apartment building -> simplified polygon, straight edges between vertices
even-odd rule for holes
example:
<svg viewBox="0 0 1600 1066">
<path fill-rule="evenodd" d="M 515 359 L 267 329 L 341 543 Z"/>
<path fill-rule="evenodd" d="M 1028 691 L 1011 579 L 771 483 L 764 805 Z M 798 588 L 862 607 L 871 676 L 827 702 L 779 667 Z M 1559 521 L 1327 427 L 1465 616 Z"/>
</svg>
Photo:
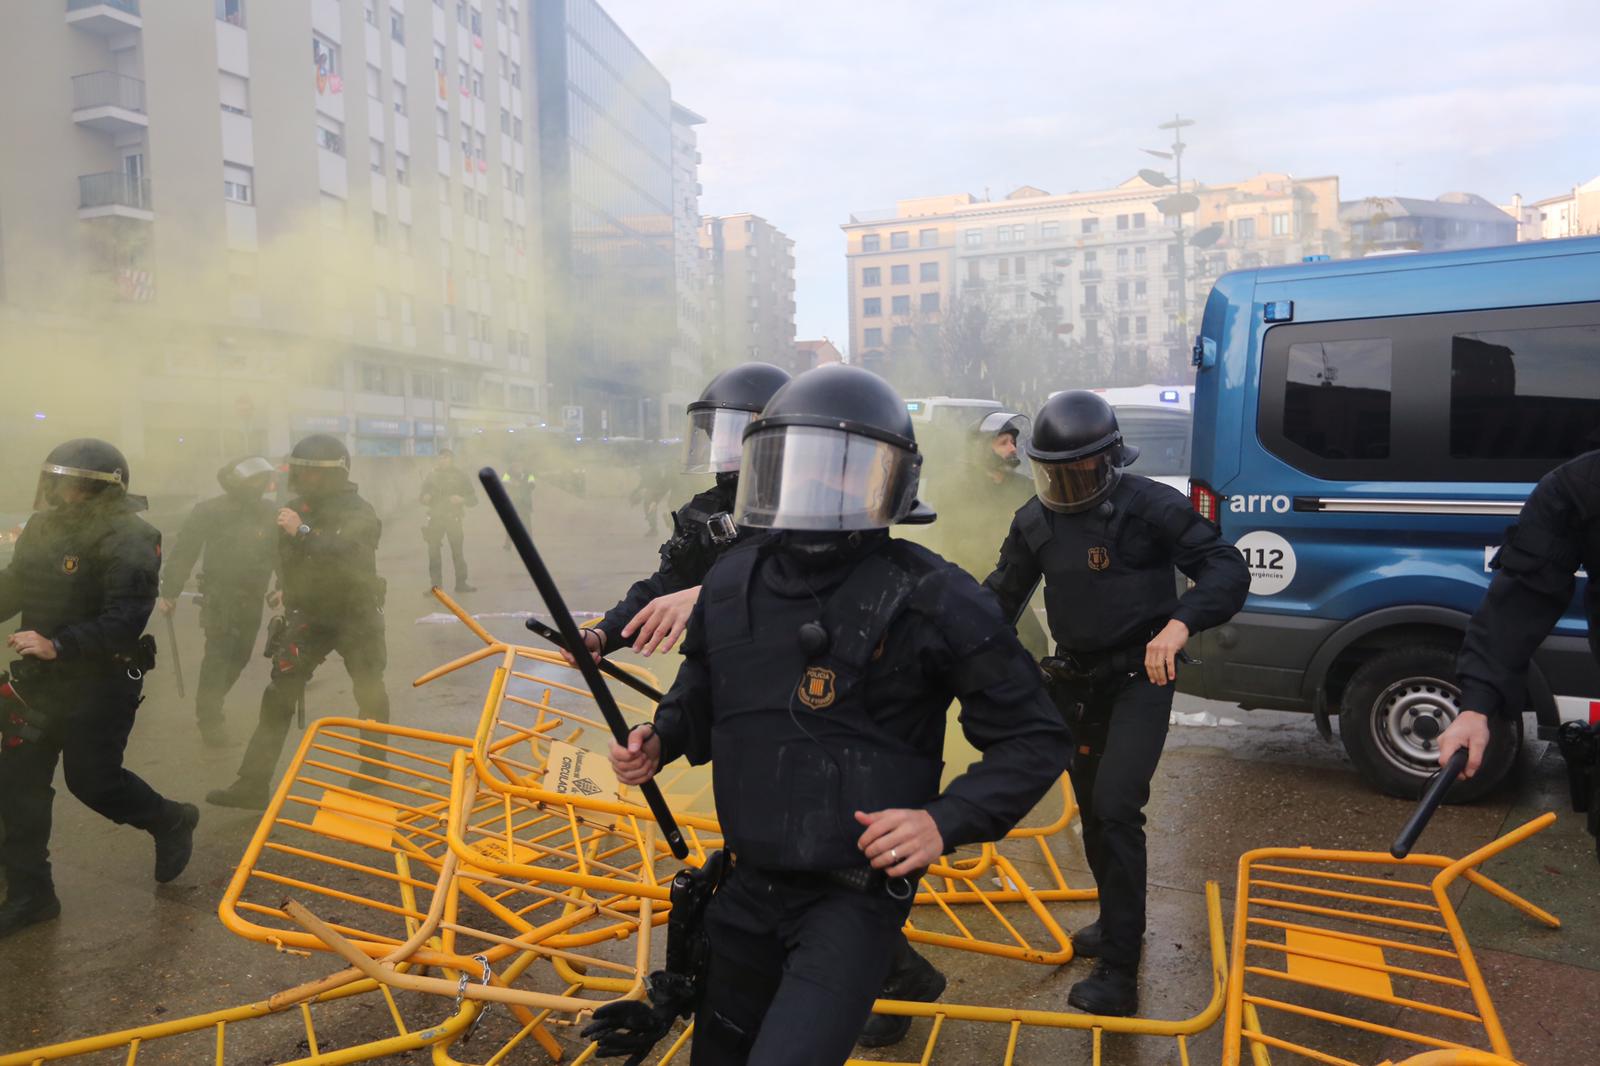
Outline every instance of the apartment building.
<svg viewBox="0 0 1600 1066">
<path fill-rule="evenodd" d="M 7 151 L 0 165 L 0 315 L 13 342 L 60 354 L 56 371 L 27 396 L 32 421 L 114 436 L 133 454 L 176 448 L 202 465 L 245 450 L 284 451 L 295 436 L 315 430 L 343 435 L 358 455 L 425 455 L 448 441 L 537 424 L 546 404 L 543 313 L 532 266 L 538 255 L 536 135 L 524 0 L 42 0 L 10 8 L 0 47 L 0 91 L 7 100 Z"/>
<path fill-rule="evenodd" d="M 1064 339 L 1094 351 L 1115 349 L 1152 362 L 1182 359 L 1211 278 L 1234 267 L 1294 261 L 1306 254 L 1332 254 L 1339 246 L 1337 177 L 1298 179 L 1282 174 L 1262 174 L 1240 182 L 1215 185 L 1185 183 L 1182 193 L 1137 176 L 1113 188 L 1058 195 L 1027 185 L 996 201 L 960 194 L 901 200 L 892 211 L 854 213 L 846 225 L 851 359 L 870 363 L 908 344 L 919 329 L 937 328 L 955 300 L 976 301 L 997 317 L 1039 316 Z"/>
<path fill-rule="evenodd" d="M 706 262 L 708 325 L 707 349 L 712 363 L 719 369 L 750 360 L 786 365 L 795 352 L 794 242 L 760 215 L 705 216 L 700 227 L 700 246 Z"/>
<path fill-rule="evenodd" d="M 700 155 L 696 130 L 706 119 L 675 101 L 672 106 L 672 153 L 674 200 L 674 255 L 677 310 L 677 337 L 672 349 L 670 376 L 663 404 L 661 433 L 666 437 L 683 436 L 687 404 L 698 397 L 705 384 L 707 262 L 699 238 L 701 215 L 698 201 L 702 190 L 698 177 Z"/>
<path fill-rule="evenodd" d="M 1518 240 L 1557 239 L 1567 237 L 1600 233 L 1600 175 L 1584 183 L 1574 185 L 1566 192 L 1525 204 L 1520 194 L 1514 196 L 1511 203 L 1498 208 L 1518 222 Z"/>
<path fill-rule="evenodd" d="M 1429 252 L 1515 243 L 1518 239 L 1519 219 L 1472 192 L 1451 192 L 1432 200 L 1407 197 L 1376 196 L 1344 203 L 1340 208 L 1339 219 L 1346 231 L 1350 254 L 1363 255 L 1378 252 L 1416 251 Z"/>
</svg>

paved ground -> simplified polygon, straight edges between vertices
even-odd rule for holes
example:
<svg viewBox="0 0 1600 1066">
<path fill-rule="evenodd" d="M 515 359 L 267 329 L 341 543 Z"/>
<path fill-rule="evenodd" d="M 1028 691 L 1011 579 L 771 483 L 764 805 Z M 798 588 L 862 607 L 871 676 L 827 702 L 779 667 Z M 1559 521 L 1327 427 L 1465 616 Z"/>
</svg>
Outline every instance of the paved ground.
<svg viewBox="0 0 1600 1066">
<path fill-rule="evenodd" d="M 256 820 L 248 814 L 205 809 L 192 868 L 172 886 L 153 885 L 149 837 L 90 815 L 58 785 L 55 861 L 64 917 L 0 943 L 0 1051 L 246 1002 L 332 969 L 325 958 L 304 960 L 234 938 L 217 922 L 215 906 Z M 1230 917 L 1236 857 L 1247 848 L 1277 844 L 1383 850 L 1408 806 L 1367 792 L 1335 744 L 1324 744 L 1301 716 L 1254 713 L 1180 697 L 1179 710 L 1201 724 L 1176 726 L 1154 788 L 1151 815 L 1151 927 L 1141 995 L 1148 1015 L 1175 1018 L 1199 1011 L 1211 993 L 1204 916 L 1204 883 L 1219 881 Z M 1563 930 L 1544 931 L 1476 888 L 1462 892 L 1461 912 L 1517 1054 L 1526 1062 L 1577 1066 L 1600 1061 L 1593 1014 L 1600 1001 L 1600 869 L 1578 819 L 1567 813 L 1561 760 L 1543 744 L 1529 743 L 1516 784 L 1482 804 L 1442 811 L 1424 838 L 1428 851 L 1462 855 L 1545 809 L 1564 812 L 1556 827 L 1489 865 L 1488 872 L 1562 916 Z M 412 675 L 474 647 L 461 625 L 439 620 L 422 594 L 427 581 L 417 515 L 390 520 L 380 562 L 389 580 L 390 687 L 396 722 L 461 730 L 475 720 L 483 676 L 468 671 L 419 691 L 408 686 Z M 580 502 L 552 492 L 551 515 L 536 521 L 536 533 L 574 611 L 603 610 L 653 559 L 655 543 L 638 514 L 611 500 Z M 153 673 L 127 762 L 169 795 L 198 802 L 207 789 L 228 783 L 242 747 L 203 749 L 192 729 L 192 708 L 178 701 L 169 668 Z M 1064 1009 L 1067 988 L 1089 970 L 1082 961 L 1057 970 L 934 949 L 928 953 L 952 978 L 947 1000 Z M 528 581 L 502 544 L 486 507 L 473 512 L 468 547 L 479 592 L 466 599 L 491 630 L 507 636 L 523 633 L 514 613 L 532 604 Z M 951 1025 L 940 1045 L 942 1063 L 999 1062 L 1005 1039 L 998 1026 Z M 1019 1063 L 1087 1062 L 1087 1036 L 1028 1030 L 1019 1042 Z M 239 740 L 245 738 L 266 673 L 266 662 L 257 659 L 234 692 L 228 710 Z M 351 707 L 348 681 L 334 661 L 309 690 L 312 711 L 343 712 Z M 1109 1038 L 1105 1060 L 1114 1063 L 1176 1062 L 1172 1044 Z M 249 1037 L 250 1062 L 273 1063 L 292 1057 L 300 1038 L 289 1025 Z M 1327 1041 L 1327 1051 L 1374 1063 L 1398 1050 L 1373 1034 Z M 192 683 L 201 653 L 195 613 L 190 605 L 178 619 L 183 656 Z M 353 1004 L 343 1037 L 376 1033 L 383 1007 Z M 1075 883 L 1089 882 L 1076 844 L 1057 850 Z M 209 1060 L 203 1047 L 137 1060 L 188 1064 Z M 1216 1030 L 1193 1044 L 1197 1064 L 1218 1061 Z M 1069 930 L 1093 918 L 1092 906 L 1055 908 Z M 445 1016 L 447 1004 L 426 1002 L 418 1015 L 427 1022 Z M 492 1029 L 473 1046 L 484 1057 L 494 1048 Z"/>
</svg>

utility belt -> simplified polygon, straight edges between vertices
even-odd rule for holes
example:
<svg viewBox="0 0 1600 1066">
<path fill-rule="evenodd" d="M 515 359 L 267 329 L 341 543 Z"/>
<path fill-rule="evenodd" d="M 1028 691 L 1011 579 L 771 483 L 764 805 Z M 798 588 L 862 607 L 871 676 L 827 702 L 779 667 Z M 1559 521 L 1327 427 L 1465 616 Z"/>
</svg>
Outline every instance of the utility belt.
<svg viewBox="0 0 1600 1066">
<path fill-rule="evenodd" d="M 92 678 L 125 673 L 129 680 L 138 681 L 148 672 L 155 668 L 157 661 L 157 644 L 154 635 L 144 633 L 129 649 L 96 656 L 47 661 L 29 657 L 18 659 L 9 666 L 9 678 L 18 683 L 34 686 L 62 680 Z"/>
<path fill-rule="evenodd" d="M 1057 654 L 1040 659 L 1040 668 L 1051 682 L 1080 685 L 1100 683 L 1122 675 L 1142 671 L 1144 663 L 1146 646 L 1160 628 L 1156 625 L 1146 635 L 1119 647 L 1097 651 L 1075 652 L 1058 649 Z"/>
<path fill-rule="evenodd" d="M 1562 724 L 1557 735 L 1557 742 L 1567 767 L 1572 804 L 1574 812 L 1587 814 L 1587 830 L 1596 837 L 1597 857 L 1600 857 L 1600 723 L 1587 724 L 1573 721 Z"/>
<path fill-rule="evenodd" d="M 910 901 L 919 879 L 906 876 L 889 876 L 884 871 L 868 866 L 822 871 L 770 870 L 739 863 L 736 856 L 731 858 L 733 866 L 770 883 L 803 890 L 816 891 L 839 889 L 862 895 L 882 895 L 900 902 Z"/>
</svg>

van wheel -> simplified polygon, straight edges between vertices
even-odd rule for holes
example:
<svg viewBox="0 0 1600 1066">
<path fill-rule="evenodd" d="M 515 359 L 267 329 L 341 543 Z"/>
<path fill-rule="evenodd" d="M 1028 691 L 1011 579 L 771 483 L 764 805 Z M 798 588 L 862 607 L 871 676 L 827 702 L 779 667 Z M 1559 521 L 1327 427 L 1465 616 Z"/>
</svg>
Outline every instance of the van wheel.
<svg viewBox="0 0 1600 1066">
<path fill-rule="evenodd" d="M 1460 712 L 1460 691 L 1454 676 L 1455 652 L 1442 647 L 1422 645 L 1398 648 L 1364 662 L 1352 675 L 1341 700 L 1340 735 L 1347 752 L 1368 784 L 1390 796 L 1417 799 L 1437 767 L 1438 738 Z M 1492 718 L 1490 744 L 1478 773 L 1470 780 L 1458 781 L 1446 796 L 1447 802 L 1468 802 L 1489 793 L 1512 768 L 1522 740 L 1521 716 L 1513 719 Z"/>
</svg>

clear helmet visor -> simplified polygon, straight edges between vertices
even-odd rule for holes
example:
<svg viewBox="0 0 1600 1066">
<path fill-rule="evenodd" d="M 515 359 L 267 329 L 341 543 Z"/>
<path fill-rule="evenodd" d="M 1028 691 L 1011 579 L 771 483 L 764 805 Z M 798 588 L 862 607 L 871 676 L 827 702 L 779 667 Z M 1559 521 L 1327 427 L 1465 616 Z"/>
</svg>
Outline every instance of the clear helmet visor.
<svg viewBox="0 0 1600 1066">
<path fill-rule="evenodd" d="M 737 524 L 757 528 L 787 530 L 846 531 L 886 528 L 908 515 L 915 502 L 921 456 L 896 445 L 842 430 L 809 426 L 783 426 L 753 433 L 744 443 L 744 455 L 735 510 Z"/>
<path fill-rule="evenodd" d="M 689 411 L 684 467 L 685 473 L 713 473 L 736 472 L 740 469 L 743 432 L 756 414 L 747 410 L 720 408 L 708 408 Z"/>
<path fill-rule="evenodd" d="M 1042 504 L 1053 510 L 1065 513 L 1079 512 L 1094 506 L 1106 497 L 1115 485 L 1118 469 L 1113 457 L 1114 448 L 1093 455 L 1071 460 L 1053 461 L 1033 460 L 1031 465 L 1037 494 Z"/>
<path fill-rule="evenodd" d="M 114 487 L 123 487 L 121 474 L 46 463 L 41 465 L 34 502 L 34 511 L 53 510 L 99 494 Z"/>
</svg>

